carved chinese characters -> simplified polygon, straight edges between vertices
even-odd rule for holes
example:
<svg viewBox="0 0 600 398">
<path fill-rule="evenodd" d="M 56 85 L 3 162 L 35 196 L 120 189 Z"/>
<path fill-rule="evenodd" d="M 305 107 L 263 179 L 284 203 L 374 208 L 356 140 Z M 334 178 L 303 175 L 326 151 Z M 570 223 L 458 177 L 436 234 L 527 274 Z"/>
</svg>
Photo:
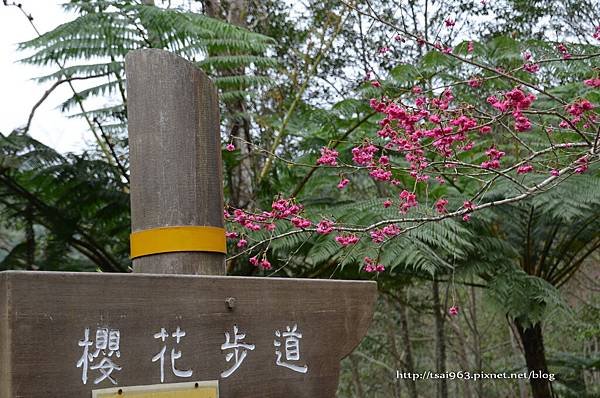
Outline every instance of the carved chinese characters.
<svg viewBox="0 0 600 398">
<path fill-rule="evenodd" d="M 76 367 L 81 369 L 81 380 L 83 384 L 87 384 L 90 371 L 97 371 L 92 384 L 99 384 L 105 381 L 118 385 L 117 380 L 111 375 L 123 369 L 114 360 L 121 357 L 120 348 L 121 331 L 107 327 L 100 327 L 96 329 L 95 339 L 91 341 L 90 328 L 84 328 L 84 338 L 77 343 L 82 350 L 82 355 L 76 363 Z M 165 372 L 169 372 L 177 378 L 190 378 L 194 374 L 192 369 L 178 369 L 176 362 L 184 355 L 177 347 L 187 333 L 178 325 L 175 330 L 170 333 L 166 328 L 160 328 L 159 332 L 153 334 L 153 338 L 157 340 L 162 344 L 160 350 L 151 358 L 151 362 L 155 362 L 159 365 L 160 383 L 165 383 Z M 291 371 L 303 374 L 308 373 L 308 365 L 301 363 L 301 356 L 300 341 L 303 335 L 296 324 L 274 331 L 274 345 L 273 362 L 276 366 L 285 368 Z M 245 342 L 246 334 L 239 329 L 238 324 L 234 324 L 231 331 L 224 332 L 225 341 L 220 347 L 225 359 L 231 366 L 220 373 L 220 377 L 224 379 L 233 375 L 244 362 L 249 353 L 257 349 L 256 345 Z"/>
<path fill-rule="evenodd" d="M 87 383 L 89 370 L 98 370 L 101 375 L 94 380 L 94 384 L 98 384 L 107 378 L 111 383 L 117 384 L 115 380 L 110 376 L 114 371 L 118 371 L 122 369 L 110 358 L 112 357 L 120 358 L 120 352 L 119 348 L 120 340 L 120 331 L 106 328 L 99 328 L 96 330 L 95 343 L 95 351 L 91 352 L 90 349 L 94 343 L 90 339 L 90 328 L 85 328 L 83 340 L 79 341 L 78 345 L 83 348 L 83 354 L 76 364 L 77 368 L 82 368 L 82 373 L 81 377 L 83 384 Z M 100 359 L 98 363 L 92 364 L 95 360 Z"/>
</svg>

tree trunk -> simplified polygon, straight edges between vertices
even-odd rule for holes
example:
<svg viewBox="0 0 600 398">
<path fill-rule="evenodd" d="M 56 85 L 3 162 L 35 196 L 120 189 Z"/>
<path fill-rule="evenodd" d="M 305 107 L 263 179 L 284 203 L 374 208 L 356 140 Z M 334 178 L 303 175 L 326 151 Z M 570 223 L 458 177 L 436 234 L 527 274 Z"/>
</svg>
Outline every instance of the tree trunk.
<svg viewBox="0 0 600 398">
<path fill-rule="evenodd" d="M 415 369 L 410 338 L 408 322 L 407 307 L 399 300 L 397 300 L 396 305 L 399 313 L 400 325 L 399 323 L 401 337 L 404 343 L 405 359 L 405 365 L 406 371 L 413 374 L 415 373 Z M 409 378 L 404 380 L 407 386 L 410 398 L 418 398 L 418 395 L 415 380 Z"/>
<path fill-rule="evenodd" d="M 27 269 L 32 270 L 37 270 L 38 268 L 35 264 L 36 242 L 34 227 L 33 207 L 29 204 L 26 209 L 26 223 L 25 227 L 26 243 L 26 263 Z"/>
<path fill-rule="evenodd" d="M 349 358 L 351 367 L 352 377 L 353 382 L 355 389 L 355 396 L 358 398 L 365 398 L 364 390 L 361 381 L 358 363 L 354 355 L 350 355 Z"/>
<path fill-rule="evenodd" d="M 546 379 L 541 378 L 541 374 L 548 374 L 547 365 L 545 355 L 541 325 L 538 323 L 530 327 L 526 328 L 516 319 L 515 324 L 523 346 L 526 363 L 529 372 L 535 372 L 539 378 L 529 378 L 533 398 L 552 398 L 550 382 Z"/>
<path fill-rule="evenodd" d="M 249 143 L 253 141 L 250 132 L 251 122 L 247 114 L 246 101 L 242 99 L 234 99 L 225 103 L 229 120 L 228 121 L 229 138 L 239 151 L 241 160 L 238 165 L 227 171 L 230 191 L 230 201 L 233 206 L 239 208 L 244 208 L 252 205 L 254 201 L 253 183 L 255 174 L 254 149 Z M 229 23 L 244 28 L 248 27 L 246 15 L 248 8 L 247 0 L 204 0 L 203 4 L 207 15 L 213 18 L 224 20 Z M 227 68 L 219 71 L 221 76 L 233 76 L 242 75 L 246 72 L 241 68 L 233 69 Z M 228 9 L 227 15 L 223 15 L 223 7 Z"/>
<path fill-rule="evenodd" d="M 477 299 L 475 287 L 471 286 L 469 299 L 470 297 L 469 313 L 471 318 L 470 327 L 473 338 L 473 349 L 475 360 L 475 370 L 478 372 L 482 372 L 483 368 L 482 349 L 481 336 L 478 329 L 477 312 Z M 477 380 L 475 384 L 476 397 L 480 398 L 484 398 L 483 380 Z"/>
<path fill-rule="evenodd" d="M 513 352 L 516 357 L 522 352 L 518 349 L 520 348 L 516 339 L 516 333 L 514 333 L 511 325 L 509 323 L 509 333 L 510 341 Z M 527 390 L 526 383 L 524 379 L 518 379 L 519 398 L 527 398 Z"/>
<path fill-rule="evenodd" d="M 394 369 L 398 370 L 402 368 L 401 354 L 398 349 L 396 339 L 396 329 L 397 325 L 395 324 L 394 320 L 387 316 L 385 320 L 388 344 L 390 350 L 394 361 Z M 392 392 L 388 395 L 396 398 L 401 398 L 401 387 L 400 380 L 396 378 L 394 373 L 393 378 L 393 382 L 391 386 Z M 391 300 L 391 298 L 386 296 L 386 311 L 393 315 L 393 310 L 394 304 Z"/>
<path fill-rule="evenodd" d="M 457 322 L 450 320 L 449 324 L 454 331 L 458 339 L 458 341 L 454 347 L 455 348 L 456 356 L 459 365 L 461 369 L 468 370 L 472 369 L 469 362 L 468 355 L 466 349 L 468 343 L 466 338 L 462 331 L 460 326 Z M 472 380 L 463 380 L 462 385 L 464 390 L 462 395 L 466 398 L 473 398 L 474 394 L 472 388 Z M 452 339 L 451 344 L 452 346 Z"/>
<path fill-rule="evenodd" d="M 439 287 L 438 282 L 434 280 L 433 283 L 433 299 L 436 343 L 436 372 L 443 375 L 446 371 L 446 345 L 444 327 L 444 313 L 441 305 L 439 293 Z M 448 389 L 446 379 L 439 379 L 439 383 L 437 386 L 437 398 L 448 398 Z"/>
</svg>

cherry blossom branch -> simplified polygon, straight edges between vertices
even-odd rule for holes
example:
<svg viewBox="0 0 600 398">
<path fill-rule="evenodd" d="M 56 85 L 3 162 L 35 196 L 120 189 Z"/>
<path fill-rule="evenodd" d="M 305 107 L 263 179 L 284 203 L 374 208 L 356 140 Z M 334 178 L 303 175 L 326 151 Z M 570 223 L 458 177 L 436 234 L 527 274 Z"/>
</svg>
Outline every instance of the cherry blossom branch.
<svg viewBox="0 0 600 398">
<path fill-rule="evenodd" d="M 445 55 L 465 63 L 493 73 L 502 76 L 519 84 L 530 88 L 564 105 L 567 105 L 565 101 L 543 89 L 507 73 L 492 67 L 458 55 L 451 52 L 441 52 Z M 368 5 L 371 12 L 367 13 L 358 9 L 357 7 L 342 0 L 343 4 L 363 15 L 373 19 L 411 38 L 432 48 L 439 50 L 435 43 L 431 42 L 424 38 L 405 30 L 402 28 L 394 24 L 384 20 L 376 14 L 371 5 L 367 2 Z"/>
<path fill-rule="evenodd" d="M 544 192 L 553 185 L 559 183 L 578 166 L 576 162 L 573 162 L 559 171 L 557 175 L 552 175 L 531 187 L 527 188 L 525 192 L 508 198 L 488 202 L 467 208 L 463 207 L 451 212 L 441 214 L 422 217 L 410 217 L 386 219 L 363 227 L 355 227 L 339 225 L 333 228 L 337 232 L 366 233 L 375 229 L 389 225 L 415 223 L 414 225 L 401 229 L 398 235 L 406 234 L 412 230 L 418 228 L 427 223 L 442 221 L 449 218 L 458 217 L 486 209 L 517 202 Z M 318 228 L 303 228 L 285 232 L 277 235 L 272 235 L 268 238 L 261 240 L 232 256 L 228 257 L 227 262 L 251 252 L 267 243 L 269 243 L 274 240 L 305 233 L 314 233 L 318 232 Z M 593 153 L 594 158 L 593 161 L 598 161 L 598 153 Z M 556 147 L 563 147 L 569 144 L 563 144 Z"/>
<path fill-rule="evenodd" d="M 432 87 L 431 81 L 391 94 L 383 87 L 380 97 L 369 100 L 373 111 L 345 133 L 342 139 L 321 149 L 321 156 L 315 164 L 309 165 L 280 157 L 273 151 L 258 149 L 272 159 L 310 169 L 289 199 L 276 198 L 272 205 L 272 210 L 253 215 L 238 208 L 226 218 L 253 232 L 268 228 L 270 236 L 253 241 L 249 248 L 245 238 L 236 245 L 244 250 L 229 259 L 233 259 L 260 248 L 263 260 L 259 264 L 266 269 L 272 269 L 265 254 L 274 240 L 307 233 L 325 235 L 335 232 L 335 240 L 342 246 L 355 248 L 361 234 L 370 233 L 373 244 L 378 244 L 376 258 L 365 257 L 365 272 L 379 272 L 385 268 L 378 263 L 384 246 L 395 238 L 431 222 L 438 222 L 451 217 L 462 217 L 467 222 L 473 212 L 522 200 L 548 191 L 573 175 L 584 173 L 590 165 L 599 161 L 597 147 L 600 140 L 600 129 L 594 133 L 588 131 L 599 125 L 594 105 L 582 97 L 570 103 L 550 92 L 547 87 L 539 87 L 514 75 L 517 71 L 537 72 L 539 63 L 560 62 L 558 58 L 543 59 L 533 64 L 527 51 L 522 55 L 526 63 L 507 72 L 454 53 L 451 49 L 402 30 L 376 16 L 369 3 L 370 13 L 361 12 L 355 5 L 349 8 L 400 31 L 418 41 L 468 65 L 466 71 L 477 69 L 491 72 L 492 76 L 475 78 L 442 86 L 443 92 L 436 87 L 424 92 L 422 86 Z M 337 224 L 323 217 L 316 226 L 302 214 L 303 208 L 294 198 L 317 169 L 349 169 L 351 174 L 367 171 L 381 196 L 389 196 L 385 183 L 391 186 L 411 185 L 398 176 L 413 177 L 413 188 L 401 188 L 399 211 L 402 216 L 388 218 L 366 225 Z M 461 84 L 478 87 L 483 80 L 506 79 L 517 84 L 513 89 L 487 98 L 487 103 L 498 112 L 489 113 L 475 105 L 455 102 L 451 87 Z M 431 175 L 440 183 L 450 182 L 462 193 L 466 192 L 452 181 L 458 177 L 481 184 L 476 192 L 467 194 L 473 198 L 453 211 L 446 210 L 447 200 L 441 195 L 434 204 L 428 204 Z M 342 162 L 336 149 L 352 131 L 375 114 L 384 116 L 378 123 L 377 138 L 367 137 L 352 149 L 352 165 Z M 499 179 L 507 180 L 515 189 L 503 199 L 484 202 L 485 195 Z M 554 143 L 546 126 L 556 118 L 561 132 L 572 135 L 557 135 L 558 139 L 570 140 L 574 133 L 581 138 L 581 142 Z M 501 167 L 500 159 L 507 154 L 495 146 L 501 142 L 495 136 L 506 138 L 515 146 L 510 163 Z M 529 182 L 518 176 L 534 171 L 533 164 L 550 171 L 550 176 L 536 182 Z M 537 99 L 530 91 L 540 93 L 554 101 L 540 109 L 530 108 Z M 563 45 L 556 48 L 571 62 L 591 59 L 600 55 L 594 54 L 572 57 Z M 541 142 L 526 139 L 521 133 L 542 128 L 545 135 Z M 295 229 L 276 235 L 276 220 L 291 223 Z M 419 183 L 424 183 L 425 201 L 416 201 Z M 482 163 L 473 149 L 481 150 L 484 146 L 487 159 Z M 344 174 L 337 188 L 343 189 L 349 181 L 350 175 Z M 405 215 L 413 206 L 420 210 L 410 217 Z M 374 88 L 382 87 L 379 79 L 369 81 Z M 583 83 L 597 88 L 598 83 L 592 79 Z M 389 198 L 381 204 L 386 208 L 394 204 Z M 249 260 L 254 265 L 259 265 L 256 255 Z M 442 171 L 441 167 L 453 169 L 450 173 Z M 291 263 L 288 258 L 281 270 Z M 493 131 L 492 126 L 498 126 L 498 131 Z"/>
</svg>

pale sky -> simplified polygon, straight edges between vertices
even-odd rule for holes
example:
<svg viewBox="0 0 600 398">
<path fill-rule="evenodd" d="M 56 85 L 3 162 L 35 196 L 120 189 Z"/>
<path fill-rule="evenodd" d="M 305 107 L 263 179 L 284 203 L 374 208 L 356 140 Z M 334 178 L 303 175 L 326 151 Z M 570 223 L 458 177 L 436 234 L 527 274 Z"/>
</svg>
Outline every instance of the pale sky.
<svg viewBox="0 0 600 398">
<path fill-rule="evenodd" d="M 37 36 L 27 19 L 16 7 L 6 7 L 0 4 L 0 86 L 2 90 L 0 97 L 0 132 L 6 135 L 16 128 L 25 125 L 32 107 L 53 83 L 47 82 L 41 85 L 31 80 L 32 78 L 56 71 L 56 67 L 41 68 L 20 64 L 18 60 L 27 54 L 16 51 L 16 43 L 32 39 Z M 66 85 L 54 91 L 43 105 L 36 112 L 30 131 L 33 137 L 61 152 L 81 152 L 93 138 L 89 132 L 84 121 L 79 119 L 69 119 L 57 109 L 58 105 L 70 96 L 70 89 Z M 75 17 L 64 12 L 60 4 L 65 1 L 49 0 L 19 0 L 25 10 L 33 15 L 35 24 L 40 32 L 44 33 Z"/>
</svg>

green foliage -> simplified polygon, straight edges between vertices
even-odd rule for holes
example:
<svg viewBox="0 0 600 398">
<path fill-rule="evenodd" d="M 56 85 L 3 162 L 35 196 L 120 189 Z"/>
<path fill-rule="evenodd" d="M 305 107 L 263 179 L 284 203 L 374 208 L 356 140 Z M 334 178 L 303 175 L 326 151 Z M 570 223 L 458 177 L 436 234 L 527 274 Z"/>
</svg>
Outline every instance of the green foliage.
<svg viewBox="0 0 600 398">
<path fill-rule="evenodd" d="M 488 296 L 498 312 L 503 313 L 513 319 L 517 319 L 525 325 L 531 325 L 537 323 L 543 319 L 548 309 L 567 309 L 557 289 L 539 277 L 528 275 L 522 270 L 510 265 L 499 264 L 496 275 L 488 281 Z"/>
<path fill-rule="evenodd" d="M 405 216 L 398 213 L 395 192 L 352 167 L 312 169 L 322 146 L 336 147 L 341 164 L 353 165 L 349 149 L 378 131 L 380 118 L 369 106 L 369 98 L 397 98 L 413 106 L 413 97 L 404 96 L 417 86 L 438 96 L 448 86 L 464 106 L 490 112 L 484 98 L 515 87 L 516 82 L 494 76 L 496 67 L 509 71 L 523 67 L 522 53 L 529 50 L 536 61 L 560 57 L 555 48 L 558 32 L 538 30 L 548 11 L 556 18 L 572 21 L 590 9 L 587 1 L 542 2 L 502 1 L 479 7 L 478 2 L 447 2 L 423 24 L 424 2 L 370 2 L 383 18 L 398 14 L 416 16 L 412 33 L 446 41 L 435 28 L 449 15 L 472 15 L 468 40 L 474 40 L 474 53 L 467 53 L 467 41 L 454 47 L 453 53 L 479 61 L 491 70 L 481 69 L 412 43 L 396 43 L 389 56 L 375 56 L 378 47 L 390 44 L 391 30 L 369 28 L 351 11 L 329 50 L 320 55 L 318 47 L 332 37 L 345 5 L 331 0 L 290 5 L 284 2 L 249 2 L 242 16 L 255 33 L 190 11 L 148 6 L 132 0 L 72 0 L 66 7 L 77 13 L 77 18 L 19 47 L 31 54 L 23 62 L 36 65 L 56 65 L 57 71 L 38 78 L 40 84 L 85 78 L 88 85 L 63 103 L 61 110 L 86 119 L 116 146 L 118 160 L 126 158 L 126 83 L 123 65 L 127 51 L 142 48 L 163 48 L 186 58 L 207 72 L 221 91 L 224 118 L 222 132 L 239 150 L 223 152 L 227 199 L 233 199 L 245 182 L 250 188 L 243 206 L 267 208 L 276 196 L 296 196 L 312 220 L 328 219 L 359 229 L 380 222 L 410 217 L 435 216 L 432 202 L 442 197 L 449 199 L 448 209 L 460 209 L 463 201 L 481 191 L 478 202 L 506 199 L 522 191 L 516 181 L 504 181 L 484 190 L 482 180 L 464 178 L 460 166 L 444 185 L 417 184 L 420 205 Z M 263 230 L 243 236 L 251 242 L 268 242 L 252 255 L 267 255 L 275 269 L 262 272 L 247 264 L 248 254 L 231 262 L 231 273 L 310 277 L 372 278 L 361 270 L 366 255 L 384 264 L 388 270 L 376 277 L 382 290 L 396 292 L 408 287 L 415 290 L 408 300 L 414 311 L 414 327 L 421 333 L 416 340 L 420 370 L 433 370 L 430 317 L 433 311 L 428 283 L 435 278 L 446 291 L 443 306 L 449 305 L 456 284 L 471 283 L 489 298 L 485 303 L 471 303 L 457 294 L 462 312 L 494 309 L 482 315 L 493 326 L 506 316 L 530 325 L 557 313 L 566 318 L 573 316 L 566 308 L 560 291 L 597 248 L 600 187 L 596 165 L 586 175 L 569 177 L 557 187 L 520 203 L 512 203 L 476 212 L 469 223 L 457 218 L 440 222 L 402 223 L 405 233 L 376 246 L 365 233 L 358 244 L 342 249 L 333 236 L 293 230 L 288 221 L 278 221 L 276 232 L 286 236 L 269 242 L 270 233 Z M 126 161 L 123 170 L 93 152 L 77 156 L 60 154 L 20 133 L 0 138 L 0 198 L 6 250 L 0 254 L 0 269 L 90 270 L 125 271 L 130 263 L 127 256 L 129 223 Z M 583 96 L 598 104 L 600 93 L 580 83 L 596 75 L 594 58 L 570 62 L 544 62 L 536 75 L 518 69 L 513 74 L 524 83 L 539 85 L 566 102 Z M 501 145 L 510 161 L 548 145 L 545 127 L 558 124 L 555 115 L 535 114 L 533 132 L 520 135 L 518 145 L 497 136 L 506 129 L 498 123 L 489 138 L 482 138 L 474 149 L 458 156 L 461 161 L 479 164 L 484 160 L 483 150 L 494 144 Z M 386 343 L 400 320 L 395 307 L 388 307 L 376 316 L 377 330 L 361 348 L 374 366 L 403 367 L 403 356 L 390 353 Z M 577 372 L 597 368 L 596 359 L 556 355 L 549 361 L 566 375 L 562 386 L 573 394 L 581 393 Z M 482 360 L 491 369 L 524 367 L 521 357 L 486 351 Z M 590 310 L 587 321 L 576 325 L 577 339 L 597 338 L 596 313 Z M 557 160 L 550 157 L 535 165 L 540 174 L 517 179 L 530 186 L 542 180 Z M 369 373 L 377 381 L 366 388 L 367 396 L 393 396 L 382 385 L 381 368 Z M 599 48 L 583 42 L 567 45 L 574 56 L 595 54 Z M 278 158 L 263 181 L 257 178 L 267 152 L 272 151 Z M 535 110 L 563 109 L 552 100 L 538 94 Z M 498 332 L 496 336 L 482 338 L 505 350 L 508 337 Z M 83 103 L 95 97 L 105 97 L 105 106 L 91 110 Z M 393 175 L 406 189 L 413 189 L 414 181 L 398 171 Z M 486 22 L 486 7 L 498 10 L 507 18 Z M 590 29 L 587 23 L 564 25 L 573 35 Z M 375 88 L 362 76 L 372 70 L 383 88 Z M 477 89 L 460 83 L 475 77 L 486 79 Z M 338 181 L 348 176 L 353 181 L 343 191 L 335 188 Z M 472 323 L 463 322 L 456 335 L 477 326 L 474 314 Z M 556 143 L 578 138 L 558 131 Z M 394 199 L 394 207 L 383 209 L 384 199 Z M 278 133 L 283 137 L 279 145 L 272 146 Z M 233 138 L 250 141 L 246 148 Z M 409 166 L 402 158 L 394 166 Z M 230 254 L 239 249 L 230 241 Z M 249 176 L 241 182 L 240 169 Z M 448 32 L 447 43 L 457 37 Z"/>
<path fill-rule="evenodd" d="M 35 225 L 34 236 L 13 237 L 17 240 L 8 253 L 4 254 L 0 264 L 1 269 L 15 269 L 32 268 L 46 270 L 83 270 L 126 271 L 128 263 L 129 199 L 119 170 L 105 162 L 91 158 L 85 154 L 80 156 L 72 155 L 63 156 L 26 135 L 15 132 L 7 136 L 0 136 L 0 194 L 4 227 L 13 228 L 23 224 Z"/>
<path fill-rule="evenodd" d="M 82 104 L 87 99 L 100 96 L 119 96 L 121 104 L 108 106 L 92 111 L 83 110 L 75 115 L 106 123 L 124 120 L 126 103 L 124 61 L 125 55 L 132 50 L 151 47 L 165 49 L 192 61 L 199 60 L 198 65 L 214 77 L 214 83 L 223 91 L 223 97 L 239 98 L 247 90 L 270 84 L 272 80 L 265 76 L 261 76 L 256 72 L 278 65 L 274 59 L 264 56 L 265 51 L 274 43 L 273 39 L 203 15 L 185 11 L 141 4 L 128 0 L 100 0 L 86 1 L 74 0 L 64 6 L 80 15 L 74 20 L 63 24 L 39 37 L 19 45 L 19 49 L 34 53 L 20 61 L 28 64 L 60 67 L 57 71 L 38 78 L 38 82 L 91 79 L 90 87 L 74 92 L 72 97 L 64 102 L 61 108 L 64 112 Z M 123 132 L 123 124 L 112 124 L 114 132 Z M 227 76 L 220 76 L 225 68 L 229 71 Z M 245 70 L 255 71 L 248 75 Z"/>
</svg>

